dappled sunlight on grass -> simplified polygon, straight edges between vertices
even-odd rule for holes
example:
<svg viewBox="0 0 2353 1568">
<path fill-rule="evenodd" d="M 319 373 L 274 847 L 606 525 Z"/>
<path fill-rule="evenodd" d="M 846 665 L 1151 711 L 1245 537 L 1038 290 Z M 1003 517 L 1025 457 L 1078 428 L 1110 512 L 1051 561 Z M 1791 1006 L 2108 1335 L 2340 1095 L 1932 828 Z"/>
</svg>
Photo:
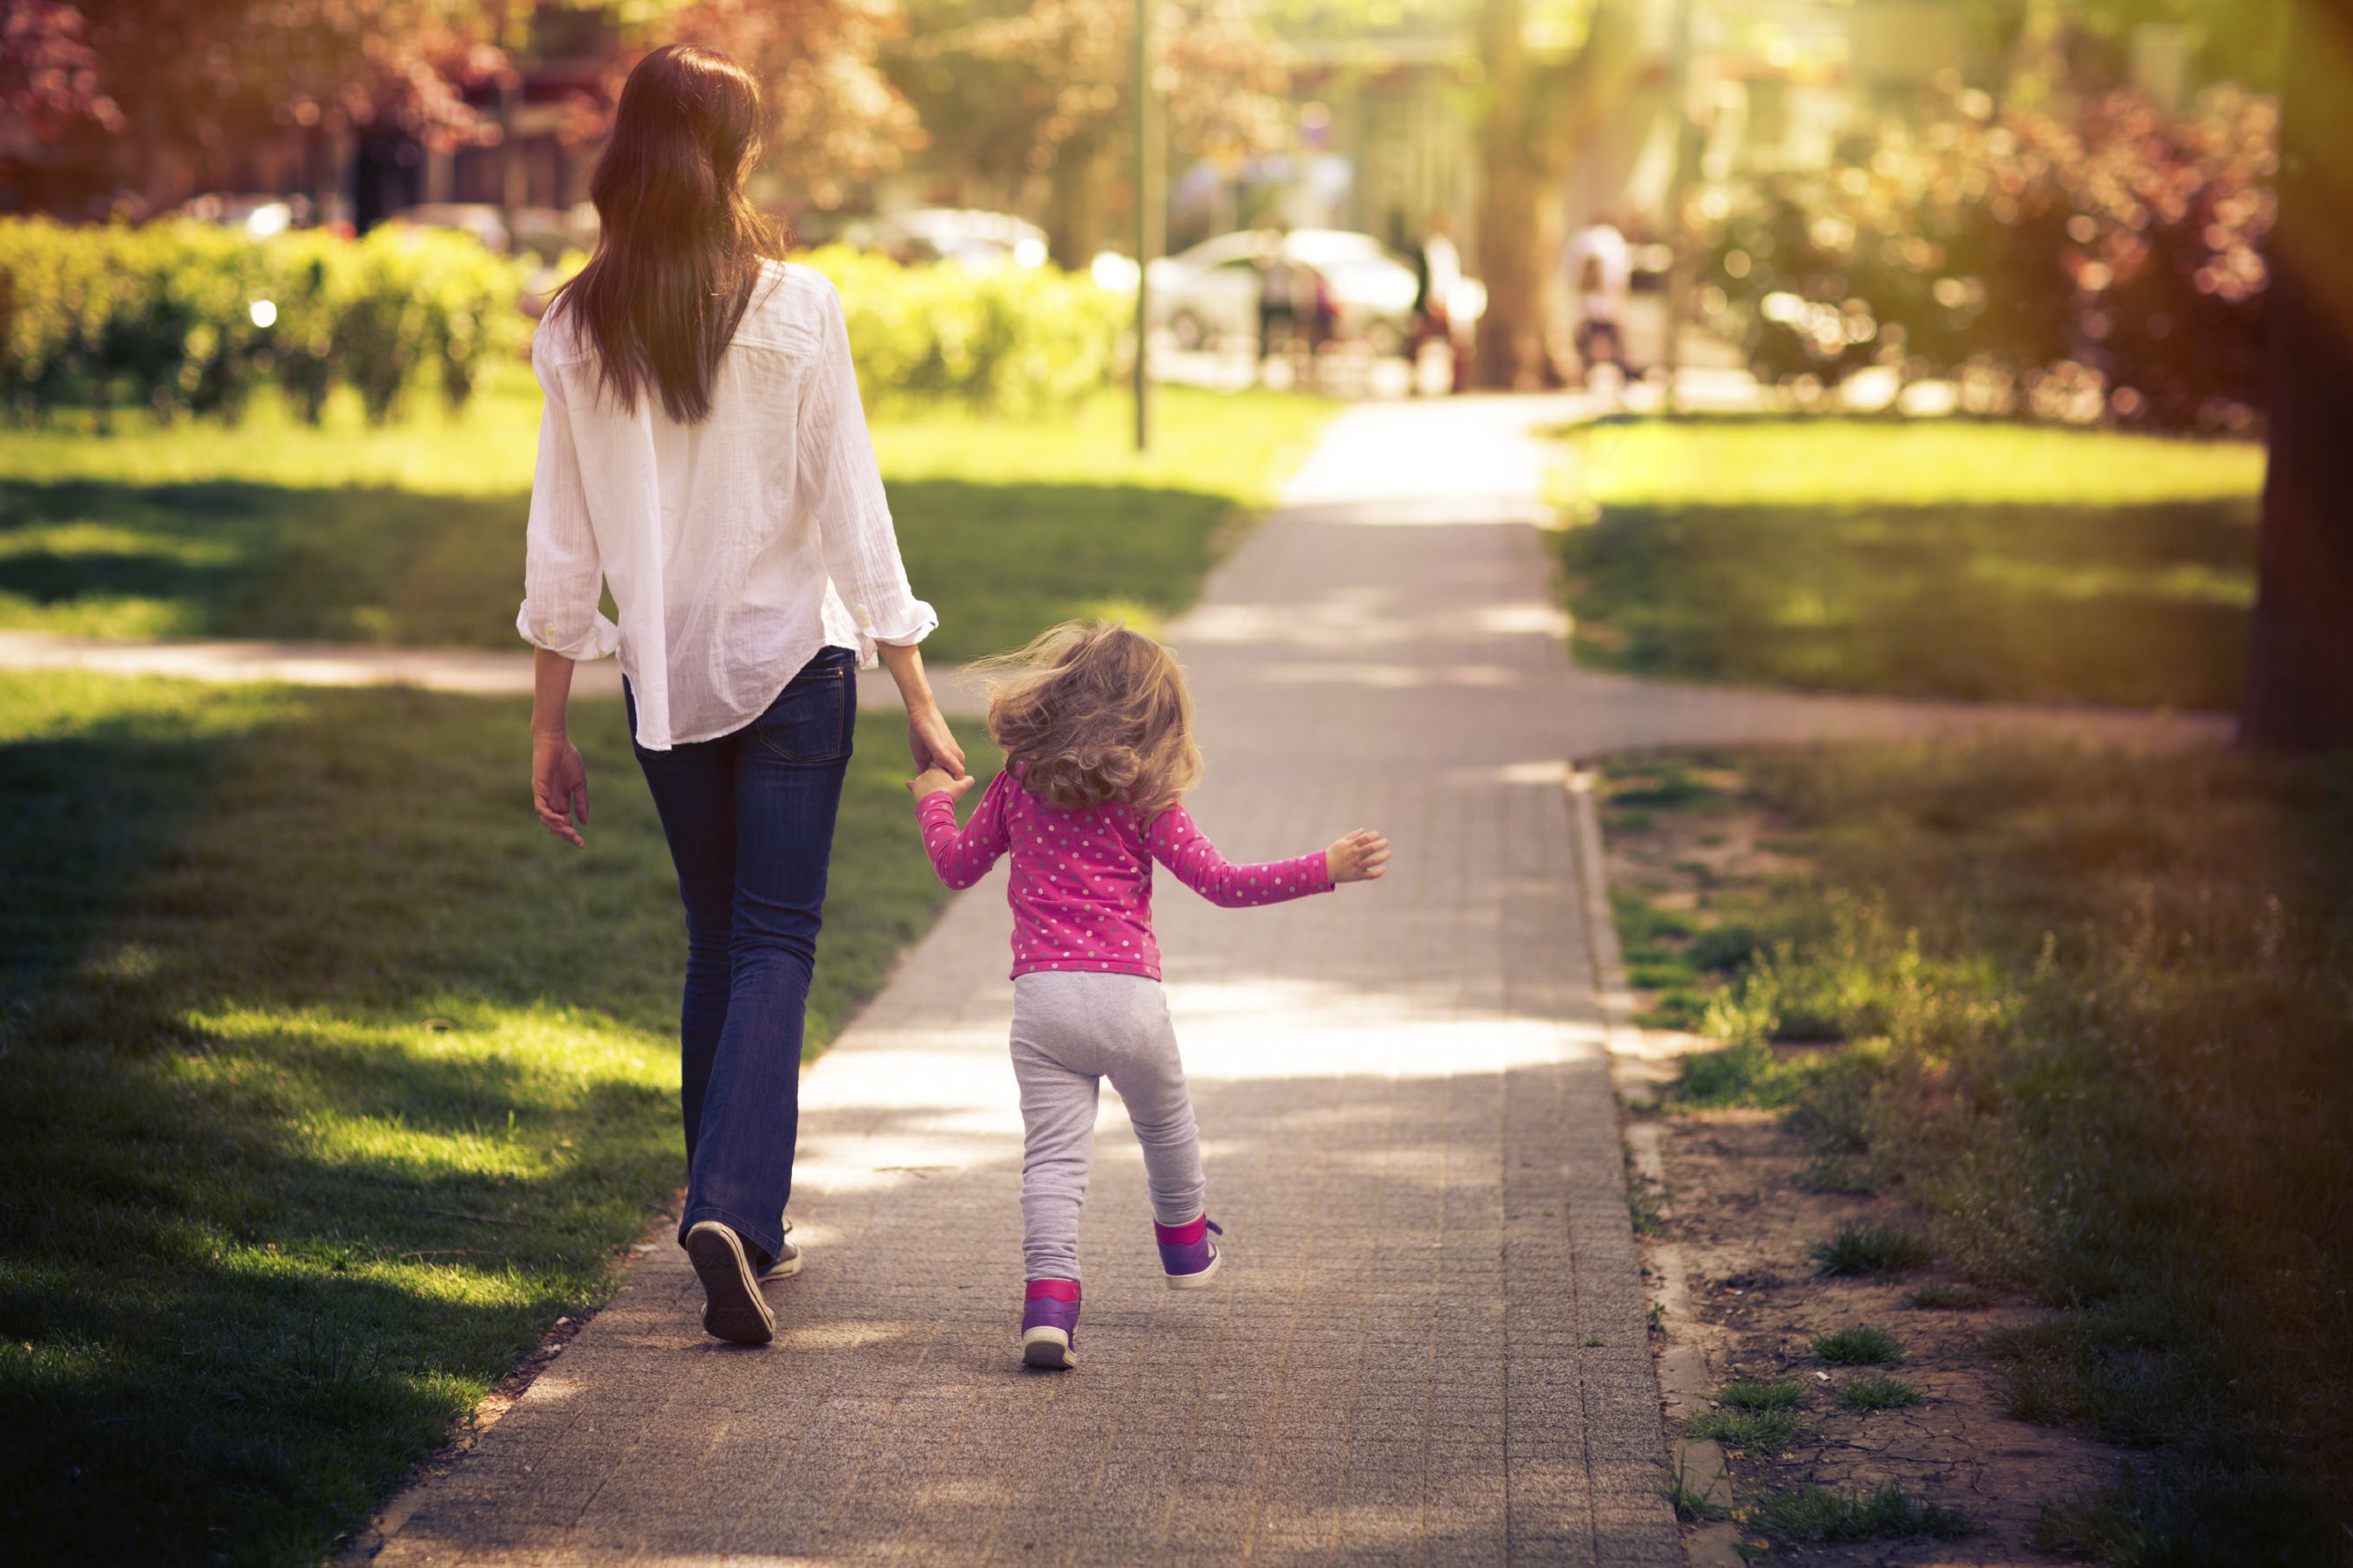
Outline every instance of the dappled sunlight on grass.
<svg viewBox="0 0 2353 1568">
<path fill-rule="evenodd" d="M 1599 510 L 1558 535 L 1577 658 L 1589 667 L 1657 675 L 1905 696 L 2220 709 L 2236 704 L 2252 606 L 2259 447 L 1975 424 L 1733 419 L 1609 426 L 1579 436 Z"/>
<path fill-rule="evenodd" d="M 0 626 L 118 638 L 206 635 L 522 649 L 513 632 L 540 397 L 526 371 L 512 368 L 495 376 L 456 423 L 434 410 L 391 427 L 368 426 L 343 409 L 317 430 L 265 408 L 232 436 L 209 426 L 126 426 L 110 438 L 0 429 Z M 947 406 L 893 405 L 873 429 L 912 581 L 944 619 L 928 649 L 934 658 L 963 658 L 1021 642 L 1052 621 L 1096 613 L 1154 625 L 1187 605 L 1243 512 L 1264 504 L 1331 411 L 1323 400 L 1169 390 L 1150 453 L 1134 453 L 1120 399 L 1105 395 L 1065 416 L 1014 420 Z"/>
<path fill-rule="evenodd" d="M 1828 507 L 1968 503 L 2100 506 L 2246 498 L 2261 489 L 2264 449 L 2254 442 L 2185 440 L 2111 432 L 1965 421 L 1724 416 L 1703 419 L 1605 421 L 1572 437 L 1581 478 L 1571 486 L 1603 505 Z"/>
<path fill-rule="evenodd" d="M 613 708 L 580 715 L 596 800 L 586 855 L 549 841 L 527 810 L 525 703 L 402 691 L 301 691 L 50 673 L 0 676 L 0 851 L 11 893 L 0 911 L 0 1388 L 18 1407 L 0 1439 L 0 1524 L 35 1554 L 142 1562 L 207 1553 L 223 1538 L 254 1560 L 316 1559 L 555 1321 L 602 1299 L 616 1250 L 657 1223 L 681 1174 L 674 1027 L 684 938 L 667 852 Z M 944 899 L 908 822 L 902 722 L 885 713 L 863 721 L 841 814 L 808 1035 L 820 1048 Z"/>
</svg>

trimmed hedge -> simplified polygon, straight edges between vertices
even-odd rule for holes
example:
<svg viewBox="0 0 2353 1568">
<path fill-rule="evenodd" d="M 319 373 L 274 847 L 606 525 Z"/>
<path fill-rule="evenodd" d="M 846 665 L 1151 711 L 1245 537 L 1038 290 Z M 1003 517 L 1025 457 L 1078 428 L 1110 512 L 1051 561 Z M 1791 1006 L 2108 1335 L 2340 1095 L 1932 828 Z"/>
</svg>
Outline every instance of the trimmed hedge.
<svg viewBox="0 0 2353 1568">
<path fill-rule="evenodd" d="M 296 410 L 315 423 L 338 384 L 354 388 L 372 421 L 389 420 L 415 384 L 431 383 L 452 406 L 462 405 L 486 363 L 522 352 L 530 333 L 522 269 L 463 234 L 386 227 L 354 243 L 318 230 L 254 239 L 237 231 L 180 220 L 137 226 L 73 227 L 36 219 L 0 221 L 0 416 L 20 424 L 68 406 L 95 410 L 102 426 L 115 409 L 142 408 L 160 420 L 192 414 L 234 422 L 255 386 L 274 379 Z M 832 247 L 797 258 L 827 273 L 841 291 L 863 392 L 871 405 L 902 398 L 963 400 L 1018 416 L 1063 405 L 1104 384 L 1111 375 L 1125 306 L 1083 276 L 1042 268 L 977 274 L 952 265 L 912 267 Z"/>
<path fill-rule="evenodd" d="M 1129 304 L 1084 276 L 1048 267 L 975 272 L 950 262 L 909 268 L 885 258 L 841 247 L 829 247 L 794 257 L 830 277 L 841 295 L 862 394 L 870 406 L 899 397 L 959 399 L 1018 416 L 1061 406 L 1107 384 Z"/>
<path fill-rule="evenodd" d="M 0 410 L 21 423 L 61 406 L 89 406 L 103 419 L 117 407 L 142 407 L 163 420 L 186 413 L 234 421 L 255 386 L 275 378 L 302 415 L 315 420 L 338 381 L 356 388 L 372 420 L 389 419 L 411 383 L 427 373 L 452 405 L 462 404 L 491 355 L 517 352 L 527 340 L 520 268 L 461 234 L 385 228 L 354 243 L 318 230 L 257 239 L 229 229 L 180 220 L 139 226 L 75 227 L 33 219 L 0 221 Z"/>
</svg>

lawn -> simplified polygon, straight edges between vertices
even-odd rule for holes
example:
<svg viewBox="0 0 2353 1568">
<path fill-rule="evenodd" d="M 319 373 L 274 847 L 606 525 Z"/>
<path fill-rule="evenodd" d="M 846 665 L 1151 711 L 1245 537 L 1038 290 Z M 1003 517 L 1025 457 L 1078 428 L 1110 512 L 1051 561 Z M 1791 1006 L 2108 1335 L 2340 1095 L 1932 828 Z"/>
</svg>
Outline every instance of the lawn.
<svg viewBox="0 0 2353 1568">
<path fill-rule="evenodd" d="M 1723 1047 L 1686 1058 L 1671 1100 L 1781 1107 L 1843 1189 L 1889 1188 L 1924 1216 L 1936 1258 L 1965 1275 L 2058 1309 L 2046 1322 L 1989 1338 L 2013 1417 L 2079 1426 L 2128 1451 L 2128 1469 L 2103 1492 L 2051 1500 L 2040 1538 L 2046 1550 L 2139 1567 L 2340 1562 L 2353 1519 L 2353 1026 L 2344 980 L 2353 970 L 2353 772 L 2344 762 L 2284 763 L 2213 751 L 2155 758 L 2014 742 L 1937 750 L 1883 747 L 1637 759 L 1611 765 L 1606 828 L 1683 817 L 1699 845 L 1757 824 L 1769 855 L 1668 908 L 1627 886 L 1620 924 L 1683 1016 Z M 1842 1249 L 1867 1268 L 1889 1240 L 1859 1232 Z"/>
<path fill-rule="evenodd" d="M 1590 667 L 1684 679 L 1922 697 L 2227 709 L 2237 704 L 2253 587 L 2254 534 L 2263 460 L 2260 446 L 1954 421 L 1735 418 L 1609 422 L 1574 433 L 1558 495 L 1574 522 L 1557 537 L 1579 661 Z"/>
<path fill-rule="evenodd" d="M 53 672 L 0 676 L 0 1529 L 15 1562 L 315 1563 L 563 1315 L 590 1308 L 609 1290 L 617 1252 L 655 1221 L 681 1179 L 674 1023 L 684 936 L 667 855 L 614 707 L 583 711 L 579 739 L 597 785 L 586 853 L 554 844 L 527 810 L 524 703 L 405 691 L 208 687 Z M 811 1016 L 812 1047 L 828 1039 L 944 900 L 909 820 L 902 724 L 881 715 L 863 721 L 841 818 Z"/>
<path fill-rule="evenodd" d="M 509 367 L 456 419 L 421 397 L 409 421 L 373 429 L 345 403 L 313 429 L 264 398 L 242 426 L 128 427 L 104 439 L 69 429 L 0 431 L 0 627 L 115 637 L 218 635 L 511 648 L 540 400 L 526 371 Z M 1114 612 L 1148 625 L 1185 607 L 1244 514 L 1267 503 L 1282 473 L 1303 455 L 1331 405 L 1314 398 L 1162 390 L 1153 451 L 1133 453 L 1124 400 L 1105 395 L 1063 417 L 1013 421 L 946 406 L 891 408 L 873 426 L 912 581 L 943 616 L 929 652 L 959 659 L 1022 642 L 1044 625 L 1075 615 Z"/>
</svg>

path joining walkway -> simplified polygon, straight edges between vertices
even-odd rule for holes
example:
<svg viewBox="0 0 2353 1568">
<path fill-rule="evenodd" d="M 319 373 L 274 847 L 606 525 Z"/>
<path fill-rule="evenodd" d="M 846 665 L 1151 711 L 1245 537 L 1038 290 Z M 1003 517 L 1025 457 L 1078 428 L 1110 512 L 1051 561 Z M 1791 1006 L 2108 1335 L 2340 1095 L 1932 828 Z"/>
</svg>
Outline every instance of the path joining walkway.
<svg viewBox="0 0 2353 1568">
<path fill-rule="evenodd" d="M 744 1352 L 702 1337 L 692 1276 L 663 1245 L 479 1445 L 395 1507 L 380 1563 L 1679 1563 L 1652 1370 L 1563 780 L 1573 742 L 1566 665 L 1533 521 L 1543 455 L 1514 416 L 1467 403 L 1344 415 L 1279 511 L 1244 545 L 1175 635 L 1196 680 L 1210 775 L 1194 803 L 1202 824 L 1237 858 L 1299 853 L 1358 825 L 1386 828 L 1399 848 L 1388 879 L 1273 910 L 1219 911 L 1175 889 L 1160 900 L 1168 978 L 1231 1262 L 1218 1289 L 1167 1293 L 1155 1264 L 1139 1161 L 1111 1096 L 1082 1233 L 1089 1276 L 1079 1369 L 1056 1376 L 1018 1366 L 1019 1121 L 1004 1044 L 1010 1006 L 1002 872 L 959 900 L 807 1079 L 794 1219 L 811 1259 L 802 1278 L 771 1289 L 781 1331 L 773 1348 Z"/>
</svg>

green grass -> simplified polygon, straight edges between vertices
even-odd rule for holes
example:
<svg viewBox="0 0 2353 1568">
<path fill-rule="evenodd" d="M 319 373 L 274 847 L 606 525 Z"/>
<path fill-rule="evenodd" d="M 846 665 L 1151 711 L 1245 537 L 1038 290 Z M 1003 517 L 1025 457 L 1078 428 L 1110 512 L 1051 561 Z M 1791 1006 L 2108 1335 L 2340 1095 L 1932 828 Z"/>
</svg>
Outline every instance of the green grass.
<svg viewBox="0 0 2353 1568">
<path fill-rule="evenodd" d="M 1778 1105 L 1811 1143 L 1868 1162 L 1912 1207 L 1941 1261 L 1977 1285 L 1921 1287 L 1910 1300 L 1922 1310 L 1973 1310 L 2000 1292 L 2052 1309 L 2049 1322 L 1993 1335 L 2007 1410 L 2022 1419 L 2067 1424 L 2135 1450 L 2136 1480 L 2081 1500 L 2083 1535 L 2114 1564 L 2336 1561 L 2353 1517 L 2353 1025 L 2343 978 L 2353 972 L 2353 770 L 2343 758 L 2295 762 L 2214 751 L 2153 758 L 2018 742 L 1756 752 L 1744 762 L 1748 805 L 1775 815 L 1808 871 L 1765 890 L 1757 921 L 1766 952 L 1712 999 L 1706 1025 L 1725 1048 L 1687 1060 L 1686 1077 L 1724 1102 Z M 1841 1046 L 1791 1056 L 1768 1043 L 1783 996 L 1829 996 Z M 2234 1479 L 2275 1507 L 2232 1502 Z"/>
<path fill-rule="evenodd" d="M 1867 1412 L 1916 1406 L 1925 1401 L 1916 1386 L 1902 1379 L 1885 1375 L 1873 1375 L 1855 1379 L 1840 1389 L 1839 1402 L 1848 1409 Z"/>
<path fill-rule="evenodd" d="M 1803 1385 L 1794 1379 L 1766 1381 L 1741 1379 L 1725 1384 L 1712 1396 L 1715 1402 L 1729 1409 L 1751 1412 L 1785 1411 L 1802 1404 L 1806 1396 Z"/>
<path fill-rule="evenodd" d="M 1978 1527 L 1958 1510 L 1915 1500 L 1892 1483 L 1866 1495 L 1837 1493 L 1817 1487 L 1771 1492 L 1741 1510 L 1742 1522 L 1775 1542 L 1839 1543 L 1919 1538 L 1957 1539 L 1976 1532 Z"/>
<path fill-rule="evenodd" d="M 681 1178 L 674 1025 L 684 937 L 667 854 L 614 707 L 578 727 L 597 794 L 586 853 L 557 846 L 528 813 L 524 703 L 409 692 L 206 687 L 47 671 L 0 679 L 0 1530 L 22 1561 L 313 1563 L 460 1419 L 554 1321 L 604 1297 L 617 1249 L 651 1225 Z M 842 813 L 810 1021 L 813 1044 L 828 1039 L 943 900 L 909 823 L 900 727 L 884 716 L 864 723 Z"/>
<path fill-rule="evenodd" d="M 1740 418 L 1608 424 L 1573 437 L 1579 484 L 1562 499 L 1587 520 L 1558 536 L 1579 661 L 1594 667 L 1688 679 L 1912 696 L 2222 708 L 2237 704 L 2253 587 L 2253 537 L 2263 458 L 2258 446 L 1954 422 Z"/>
<path fill-rule="evenodd" d="M 1810 1347 L 1814 1356 L 1826 1364 L 1842 1366 L 1899 1363 L 1904 1358 L 1902 1347 L 1893 1335 L 1874 1326 L 1855 1325 L 1814 1336 Z"/>
<path fill-rule="evenodd" d="M 1684 1420 L 1683 1430 L 1688 1437 L 1716 1441 L 1728 1448 L 1748 1453 L 1778 1453 L 1810 1430 L 1810 1425 L 1785 1408 L 1751 1411 L 1721 1409 L 1699 1413 Z"/>
<path fill-rule="evenodd" d="M 126 426 L 109 438 L 62 429 L 0 431 L 0 627 L 113 637 L 218 636 L 521 648 L 512 630 L 540 401 L 526 372 L 511 367 L 493 376 L 459 419 L 421 404 L 413 421 L 377 429 L 340 405 L 322 429 L 289 418 L 267 398 L 243 426 Z M 943 618 L 926 650 L 938 659 L 964 658 L 1020 643 L 1046 625 L 1077 615 L 1121 615 L 1147 626 L 1186 607 L 1246 512 L 1267 504 L 1282 475 L 1304 453 L 1332 405 L 1315 398 L 1163 390 L 1152 452 L 1134 454 L 1124 401 L 1105 395 L 1064 416 L 1015 422 L 949 407 L 897 409 L 873 427 L 912 582 Z"/>
<path fill-rule="evenodd" d="M 1926 1268 L 1933 1260 L 1933 1252 L 1927 1241 L 1916 1233 L 1894 1225 L 1850 1222 L 1841 1226 L 1830 1241 L 1815 1246 L 1812 1253 L 1820 1273 L 1827 1276 L 1863 1276 L 1887 1278 Z"/>
</svg>

